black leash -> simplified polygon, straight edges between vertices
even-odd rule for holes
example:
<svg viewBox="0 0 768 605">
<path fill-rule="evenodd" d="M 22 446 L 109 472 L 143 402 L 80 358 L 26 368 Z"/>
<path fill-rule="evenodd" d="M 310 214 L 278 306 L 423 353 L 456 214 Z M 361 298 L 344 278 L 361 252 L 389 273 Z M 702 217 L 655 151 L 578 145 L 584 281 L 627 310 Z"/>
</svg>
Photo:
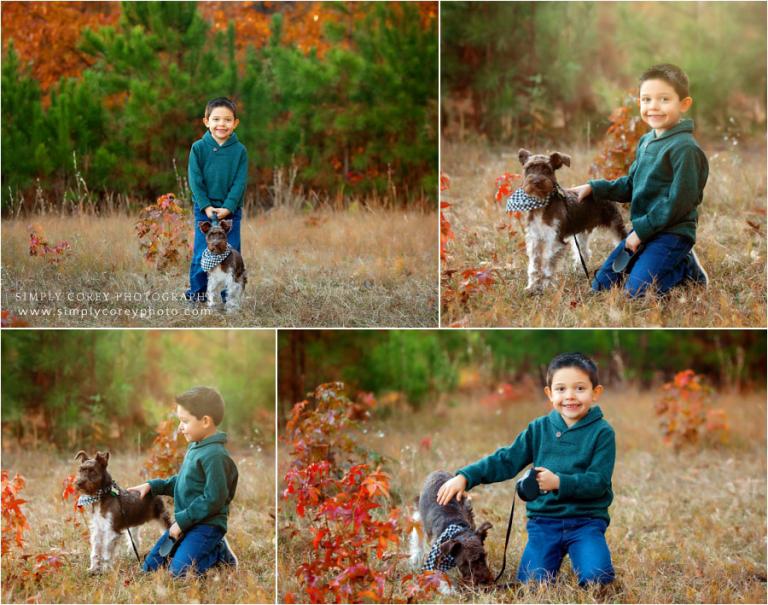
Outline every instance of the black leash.
<svg viewBox="0 0 768 605">
<path fill-rule="evenodd" d="M 139 553 L 132 535 L 129 528 L 125 527 L 128 534 L 136 557 L 139 564 L 141 565 L 141 559 Z M 125 515 L 122 502 L 119 493 L 121 488 L 119 486 L 116 482 L 113 482 L 114 487 L 116 488 L 118 492 L 117 496 L 122 518 L 125 522 Z"/>
<path fill-rule="evenodd" d="M 502 566 L 500 571 L 494 581 L 494 584 L 498 583 L 499 580 L 502 576 L 505 570 L 506 565 L 507 551 L 513 521 L 515 506 L 515 502 L 517 498 L 516 494 L 513 494 L 513 500 L 511 509 L 506 533 L 504 550 Z M 505 588 L 509 585 L 503 585 Z"/>
<path fill-rule="evenodd" d="M 580 248 L 576 233 L 573 235 L 574 240 L 581 264 L 585 274 L 586 278 L 591 281 L 590 275 Z M 567 197 L 561 186 L 558 184 L 556 184 L 557 194 L 562 197 L 563 201 L 565 204 L 566 214 L 568 211 L 568 206 L 566 202 Z"/>
<path fill-rule="evenodd" d="M 574 234 L 573 238 L 576 245 L 576 248 L 585 274 L 588 280 L 590 280 L 590 276 L 580 248 L 580 246 L 576 235 Z"/>
</svg>

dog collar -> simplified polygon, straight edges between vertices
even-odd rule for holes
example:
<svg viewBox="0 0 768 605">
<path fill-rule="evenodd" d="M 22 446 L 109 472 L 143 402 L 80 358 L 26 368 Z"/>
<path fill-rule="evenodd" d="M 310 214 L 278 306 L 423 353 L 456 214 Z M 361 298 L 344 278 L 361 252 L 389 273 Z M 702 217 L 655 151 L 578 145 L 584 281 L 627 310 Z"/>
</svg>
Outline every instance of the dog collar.
<svg viewBox="0 0 768 605">
<path fill-rule="evenodd" d="M 209 271 L 221 263 L 230 255 L 232 248 L 228 243 L 227 248 L 225 252 L 221 254 L 213 254 L 207 247 L 203 252 L 201 260 L 201 266 L 204 271 Z"/>
<path fill-rule="evenodd" d="M 467 526 L 459 524 L 452 524 L 447 527 L 433 544 L 427 557 L 423 567 L 423 571 L 447 571 L 456 566 L 455 558 L 449 554 L 444 554 L 440 551 L 440 547 L 455 536 L 468 530 Z"/>
<path fill-rule="evenodd" d="M 103 499 L 107 495 L 119 496 L 119 492 L 115 483 L 114 483 L 108 487 L 103 488 L 95 495 L 81 495 L 78 499 L 77 506 L 81 508 L 91 504 L 93 504 Z"/>
<path fill-rule="evenodd" d="M 506 212 L 519 211 L 526 212 L 547 206 L 550 202 L 557 191 L 553 189 L 546 198 L 540 198 L 527 194 L 521 187 L 514 191 L 512 195 L 507 198 Z"/>
</svg>

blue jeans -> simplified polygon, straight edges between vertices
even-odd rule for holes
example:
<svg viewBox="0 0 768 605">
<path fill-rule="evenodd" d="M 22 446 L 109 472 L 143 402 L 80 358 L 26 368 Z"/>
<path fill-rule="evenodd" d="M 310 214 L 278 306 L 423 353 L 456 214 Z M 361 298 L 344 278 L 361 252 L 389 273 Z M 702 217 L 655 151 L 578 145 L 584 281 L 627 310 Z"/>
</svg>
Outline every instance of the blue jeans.
<svg viewBox="0 0 768 605">
<path fill-rule="evenodd" d="M 570 518 L 557 518 L 535 517 L 527 521 L 528 540 L 520 562 L 517 577 L 520 582 L 535 580 L 541 582 L 554 579 L 560 568 L 564 556 L 568 554 L 573 568 L 578 577 L 579 584 L 583 586 L 589 583 L 607 584 L 614 580 L 615 574 L 611 561 L 610 553 L 604 536 L 608 523 L 602 519 L 580 517 Z"/>
<path fill-rule="evenodd" d="M 692 242 L 684 237 L 669 233 L 660 233 L 644 243 L 622 272 L 614 272 L 612 266 L 614 260 L 623 249 L 625 240 L 616 247 L 598 271 L 592 284 L 592 290 L 597 291 L 608 289 L 618 284 L 625 279 L 624 289 L 632 297 L 642 296 L 651 283 L 655 284 L 658 293 L 663 294 L 689 277 L 687 256 L 693 246 Z"/>
<path fill-rule="evenodd" d="M 202 524 L 198 524 L 187 530 L 171 551 L 166 557 L 162 557 L 159 553 L 160 546 L 168 534 L 167 530 L 146 557 L 143 566 L 143 571 L 148 572 L 154 571 L 162 566 L 167 565 L 172 576 L 177 577 L 184 576 L 194 564 L 195 572 L 202 574 L 215 565 L 222 562 L 222 542 L 225 532 L 217 526 Z"/>
<path fill-rule="evenodd" d="M 186 292 L 186 299 L 205 301 L 207 289 L 207 273 L 201 268 L 201 259 L 206 246 L 205 234 L 200 229 L 198 225 L 199 221 L 211 221 L 201 210 L 194 206 L 194 234 L 193 255 L 190 267 L 189 277 L 190 287 Z M 225 220 L 232 220 L 232 227 L 227 236 L 228 243 L 239 252 L 241 252 L 241 241 L 240 230 L 242 209 L 238 208 L 233 215 L 228 216 Z M 226 290 L 222 294 L 222 299 L 226 302 Z"/>
</svg>

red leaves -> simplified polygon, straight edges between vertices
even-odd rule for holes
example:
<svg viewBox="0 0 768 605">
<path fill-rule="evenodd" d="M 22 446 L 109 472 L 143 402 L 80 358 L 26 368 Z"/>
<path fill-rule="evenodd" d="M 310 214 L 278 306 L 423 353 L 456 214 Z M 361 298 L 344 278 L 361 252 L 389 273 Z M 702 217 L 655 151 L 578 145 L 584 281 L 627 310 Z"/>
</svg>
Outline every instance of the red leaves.
<svg viewBox="0 0 768 605">
<path fill-rule="evenodd" d="M 26 482 L 25 478 L 17 473 L 11 481 L 8 471 L 3 470 L 1 474 L 2 488 L 2 529 L 1 552 L 5 556 L 14 544 L 19 549 L 24 548 L 24 532 L 31 528 L 21 508 L 27 501 L 19 497 L 21 491 L 24 487 Z"/>
<path fill-rule="evenodd" d="M 141 211 L 135 227 L 140 247 L 147 263 L 155 263 L 158 270 L 162 271 L 179 264 L 189 258 L 190 250 L 187 213 L 177 203 L 173 193 L 168 193 L 158 198 L 155 204 L 146 207 Z"/>
<path fill-rule="evenodd" d="M 4 328 L 9 327 L 25 327 L 29 326 L 29 323 L 21 319 L 7 310 L 0 311 L 0 327 Z"/>
<path fill-rule="evenodd" d="M 29 225 L 28 230 L 30 235 L 29 248 L 29 255 L 41 257 L 51 264 L 57 264 L 66 258 L 67 252 L 71 249 L 71 245 L 64 239 L 52 247 L 48 242 L 43 229 L 40 225 Z"/>
<path fill-rule="evenodd" d="M 504 172 L 501 176 L 497 177 L 495 182 L 496 186 L 496 192 L 494 198 L 498 204 L 503 204 L 506 199 L 513 193 L 516 188 L 516 181 L 521 178 L 520 174 Z"/>
<path fill-rule="evenodd" d="M 609 118 L 611 125 L 608 129 L 589 171 L 590 175 L 595 178 L 602 178 L 611 180 L 626 175 L 635 157 L 636 147 L 641 136 L 647 131 L 647 126 L 642 122 L 637 109 L 639 100 L 632 93 L 628 93 L 625 97 L 623 104 L 615 109 Z"/>
<path fill-rule="evenodd" d="M 177 473 L 186 452 L 186 443 L 184 437 L 178 430 L 178 425 L 175 418 L 171 417 L 161 422 L 156 429 L 156 435 L 154 439 L 142 471 L 142 475 L 157 478 L 165 478 Z"/>
<path fill-rule="evenodd" d="M 372 407 L 376 401 L 370 394 L 360 394 L 355 405 L 343 394 L 344 384 L 328 383 L 319 386 L 309 398 L 295 405 L 286 427 L 286 441 L 291 445 L 291 465 L 285 476 L 282 498 L 295 505 L 296 520 L 284 526 L 284 534 L 293 539 L 308 536 L 305 560 L 296 570 L 305 594 L 287 593 L 283 598 L 285 602 L 387 602 L 392 600 L 385 592 L 387 585 L 394 589 L 393 578 L 400 556 L 388 551 L 400 541 L 400 510 L 391 507 L 390 476 L 380 466 L 374 469 L 360 459 L 361 449 L 351 434 L 368 415 L 351 410 L 357 406 Z"/>
<path fill-rule="evenodd" d="M 712 389 L 702 381 L 703 377 L 696 374 L 691 368 L 677 373 L 672 381 L 661 386 L 662 395 L 655 405 L 655 411 L 659 419 L 660 427 L 664 441 L 678 451 L 684 446 L 698 446 L 702 440 L 715 443 L 727 441 L 729 428 L 725 410 L 710 408 Z"/>
</svg>

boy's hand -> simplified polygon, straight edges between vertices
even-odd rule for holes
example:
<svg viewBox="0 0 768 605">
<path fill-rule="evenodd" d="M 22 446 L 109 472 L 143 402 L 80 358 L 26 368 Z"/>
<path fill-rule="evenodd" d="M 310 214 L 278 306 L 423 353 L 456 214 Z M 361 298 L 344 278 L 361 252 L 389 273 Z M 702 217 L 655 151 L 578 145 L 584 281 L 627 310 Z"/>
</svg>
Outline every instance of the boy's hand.
<svg viewBox="0 0 768 605">
<path fill-rule="evenodd" d="M 569 190 L 577 194 L 577 202 L 581 202 L 588 196 L 592 194 L 592 188 L 589 183 L 569 189 Z"/>
<path fill-rule="evenodd" d="M 174 540 L 178 540 L 182 532 L 182 531 L 179 526 L 178 523 L 174 522 L 172 526 L 169 529 L 169 534 Z"/>
<path fill-rule="evenodd" d="M 136 486 L 131 487 L 126 491 L 138 491 L 142 500 L 151 490 L 149 483 L 144 483 Z"/>
<path fill-rule="evenodd" d="M 221 207 L 223 208 L 219 208 L 215 209 L 215 211 L 219 219 L 221 219 L 225 218 L 231 214 L 231 213 L 228 209 Z"/>
<path fill-rule="evenodd" d="M 437 496 L 437 503 L 442 506 L 447 505 L 455 496 L 458 502 L 465 496 L 465 492 L 467 481 L 465 477 L 459 474 L 445 483 L 439 488 Z"/>
<path fill-rule="evenodd" d="M 216 210 L 218 210 L 212 206 L 209 206 L 204 209 L 204 212 L 209 219 L 212 219 L 214 214 L 217 214 Z"/>
<path fill-rule="evenodd" d="M 637 235 L 635 231 L 632 231 L 625 241 L 625 248 L 630 249 L 634 255 L 641 243 L 640 239 Z"/>
<path fill-rule="evenodd" d="M 560 477 L 544 467 L 535 467 L 535 470 L 539 471 L 536 476 L 537 483 L 542 491 L 553 491 L 559 489 L 560 481 Z"/>
</svg>

